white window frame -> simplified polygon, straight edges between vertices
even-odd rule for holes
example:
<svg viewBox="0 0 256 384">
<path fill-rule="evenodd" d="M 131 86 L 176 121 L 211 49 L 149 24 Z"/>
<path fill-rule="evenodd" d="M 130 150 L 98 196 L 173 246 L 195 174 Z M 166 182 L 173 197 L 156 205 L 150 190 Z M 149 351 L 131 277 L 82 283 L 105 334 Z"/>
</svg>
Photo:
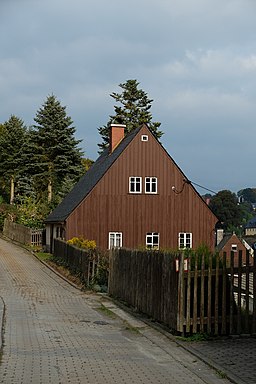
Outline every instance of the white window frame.
<svg viewBox="0 0 256 384">
<path fill-rule="evenodd" d="M 237 248 L 238 248 L 237 244 L 232 244 L 231 247 L 231 251 L 236 252 L 237 252 Z"/>
<path fill-rule="evenodd" d="M 160 238 L 160 234 L 155 232 L 151 232 L 146 234 L 146 247 L 152 249 L 159 249 Z M 157 239 L 157 242 L 154 241 Z"/>
<path fill-rule="evenodd" d="M 142 192 L 142 177 L 135 176 L 131 176 L 130 178 L 129 176 L 129 193 L 138 194 L 138 193 L 141 194 Z M 137 190 L 137 186 L 139 185 L 139 187 Z M 131 187 L 133 186 L 134 188 Z"/>
<path fill-rule="evenodd" d="M 122 232 L 109 232 L 108 249 L 117 248 L 121 248 L 122 246 Z"/>
<path fill-rule="evenodd" d="M 148 141 L 148 135 L 141 135 L 141 141 L 146 142 Z"/>
<path fill-rule="evenodd" d="M 157 194 L 157 177 L 147 177 L 149 176 L 145 177 L 145 194 Z M 147 191 L 147 186 L 149 186 L 149 191 Z M 154 186 L 155 188 L 153 188 Z M 155 191 L 153 190 L 155 189 Z"/>
<path fill-rule="evenodd" d="M 180 232 L 179 234 L 178 241 L 178 245 L 179 249 L 191 249 L 192 247 L 192 233 L 184 232 Z"/>
</svg>

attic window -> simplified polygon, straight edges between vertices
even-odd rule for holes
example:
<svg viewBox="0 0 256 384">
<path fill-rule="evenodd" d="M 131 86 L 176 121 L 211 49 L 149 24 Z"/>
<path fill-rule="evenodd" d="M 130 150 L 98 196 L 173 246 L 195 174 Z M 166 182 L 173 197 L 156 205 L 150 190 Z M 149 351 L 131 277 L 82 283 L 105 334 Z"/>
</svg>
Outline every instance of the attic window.
<svg viewBox="0 0 256 384">
<path fill-rule="evenodd" d="M 145 141 L 144 142 L 148 141 L 148 135 L 141 135 L 141 141 Z"/>
<path fill-rule="evenodd" d="M 237 250 L 237 244 L 232 244 L 231 247 L 231 251 L 236 252 Z"/>
</svg>

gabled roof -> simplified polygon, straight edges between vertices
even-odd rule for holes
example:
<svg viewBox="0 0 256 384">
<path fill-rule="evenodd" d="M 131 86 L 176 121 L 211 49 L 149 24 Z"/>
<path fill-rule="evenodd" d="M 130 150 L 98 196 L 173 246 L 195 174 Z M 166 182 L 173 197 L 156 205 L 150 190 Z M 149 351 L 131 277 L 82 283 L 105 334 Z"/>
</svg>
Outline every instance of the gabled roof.
<svg viewBox="0 0 256 384">
<path fill-rule="evenodd" d="M 66 219 L 73 211 L 91 191 L 96 185 L 103 176 L 120 155 L 133 139 L 139 131 L 140 131 L 141 127 L 139 127 L 126 136 L 112 153 L 110 155 L 108 148 L 102 153 L 82 178 L 77 182 L 73 188 L 62 201 L 50 214 L 45 221 L 45 223 L 51 223 L 64 222 Z"/>
<path fill-rule="evenodd" d="M 230 238 L 231 238 L 232 234 L 225 234 L 222 239 L 216 247 L 216 251 L 221 251 L 225 245 L 226 245 Z"/>
<path fill-rule="evenodd" d="M 78 182 L 62 201 L 50 214 L 45 221 L 45 223 L 59 223 L 64 222 L 73 211 L 84 199 L 92 190 L 112 165 L 127 147 L 142 128 L 146 126 L 156 140 L 168 156 L 184 177 L 184 182 L 187 182 L 196 193 L 201 200 L 207 207 L 211 212 L 211 210 L 204 200 L 192 184 L 186 177 L 184 173 L 162 145 L 151 131 L 146 124 L 144 124 L 131 132 L 126 136 L 124 138 L 112 153 L 109 153 L 109 147 L 104 151 L 86 173 Z M 216 215 L 216 222 L 218 221 Z"/>
<path fill-rule="evenodd" d="M 241 238 L 237 236 L 237 235 L 233 233 L 234 234 L 230 233 L 228 233 L 224 235 L 222 240 L 220 242 L 216 247 L 216 251 L 221 251 L 231 238 L 234 236 L 244 245 Z"/>
<path fill-rule="evenodd" d="M 256 216 L 255 216 L 247 222 L 245 226 L 245 228 L 256 228 Z"/>
</svg>

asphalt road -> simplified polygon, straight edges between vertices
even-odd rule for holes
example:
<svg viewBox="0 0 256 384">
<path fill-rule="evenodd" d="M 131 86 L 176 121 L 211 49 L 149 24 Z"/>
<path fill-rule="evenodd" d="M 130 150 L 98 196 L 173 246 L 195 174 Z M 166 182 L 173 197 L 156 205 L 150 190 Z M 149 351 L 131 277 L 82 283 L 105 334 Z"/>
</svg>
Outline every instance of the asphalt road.
<svg viewBox="0 0 256 384">
<path fill-rule="evenodd" d="M 229 381 L 222 378 L 206 365 L 172 341 L 144 324 L 133 323 L 127 318 L 111 317 L 102 307 L 102 297 L 95 294 L 85 293 L 75 288 L 54 273 L 27 251 L 0 238 L 0 310 L 4 307 L 2 339 L 3 343 L 0 364 L 0 383 L 52 383 L 56 384 L 73 383 L 99 384 L 116 383 L 145 383 L 149 384 L 166 383 L 225 384 Z"/>
</svg>

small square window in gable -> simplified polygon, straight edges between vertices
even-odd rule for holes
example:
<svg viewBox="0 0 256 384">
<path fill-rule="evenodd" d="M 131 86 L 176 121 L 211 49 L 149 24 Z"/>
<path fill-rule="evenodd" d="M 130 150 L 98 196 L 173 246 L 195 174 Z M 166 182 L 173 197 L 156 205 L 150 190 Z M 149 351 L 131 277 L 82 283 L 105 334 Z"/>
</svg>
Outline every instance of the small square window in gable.
<svg viewBox="0 0 256 384">
<path fill-rule="evenodd" d="M 237 252 L 237 244 L 232 244 L 231 247 L 231 251 L 236 252 Z"/>
<path fill-rule="evenodd" d="M 148 141 L 148 135 L 141 135 L 141 141 L 146 142 Z"/>
</svg>

